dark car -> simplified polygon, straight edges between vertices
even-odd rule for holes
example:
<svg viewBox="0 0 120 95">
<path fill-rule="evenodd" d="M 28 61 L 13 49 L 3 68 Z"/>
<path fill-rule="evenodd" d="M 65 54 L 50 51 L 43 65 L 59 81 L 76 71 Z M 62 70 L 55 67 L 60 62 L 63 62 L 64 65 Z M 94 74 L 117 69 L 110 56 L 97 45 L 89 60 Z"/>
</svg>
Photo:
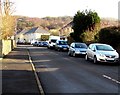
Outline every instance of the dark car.
<svg viewBox="0 0 120 95">
<path fill-rule="evenodd" d="M 37 46 L 43 47 L 47 47 L 48 46 L 48 42 L 44 41 L 39 41 L 37 44 Z"/>
<path fill-rule="evenodd" d="M 66 42 L 68 41 L 62 40 L 57 40 L 55 46 L 55 50 L 62 51 L 68 51 L 69 47 L 68 43 Z"/>
<path fill-rule="evenodd" d="M 43 47 L 47 47 L 48 46 L 48 42 L 44 41 L 43 40 L 42 45 Z"/>
</svg>

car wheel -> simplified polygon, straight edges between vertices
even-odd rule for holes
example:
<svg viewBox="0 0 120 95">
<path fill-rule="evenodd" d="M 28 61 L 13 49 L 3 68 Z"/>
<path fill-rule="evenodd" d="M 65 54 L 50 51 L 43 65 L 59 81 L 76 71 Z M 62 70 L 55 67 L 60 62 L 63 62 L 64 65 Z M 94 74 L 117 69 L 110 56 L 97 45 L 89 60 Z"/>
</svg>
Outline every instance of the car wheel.
<svg viewBox="0 0 120 95">
<path fill-rule="evenodd" d="M 55 51 L 57 51 L 57 48 L 55 46 Z"/>
<path fill-rule="evenodd" d="M 60 51 L 60 48 L 56 49 L 59 51 Z"/>
<path fill-rule="evenodd" d="M 85 60 L 88 61 L 89 61 L 89 58 L 87 54 L 86 53 Z"/>
<path fill-rule="evenodd" d="M 97 63 L 97 59 L 95 55 L 93 60 L 94 64 L 96 64 Z"/>
<path fill-rule="evenodd" d="M 49 49 L 49 46 L 46 47 Z"/>
<path fill-rule="evenodd" d="M 74 51 L 72 55 L 74 58 L 76 55 Z"/>
<path fill-rule="evenodd" d="M 68 50 L 68 55 L 71 56 L 70 50 L 69 52 Z"/>
</svg>

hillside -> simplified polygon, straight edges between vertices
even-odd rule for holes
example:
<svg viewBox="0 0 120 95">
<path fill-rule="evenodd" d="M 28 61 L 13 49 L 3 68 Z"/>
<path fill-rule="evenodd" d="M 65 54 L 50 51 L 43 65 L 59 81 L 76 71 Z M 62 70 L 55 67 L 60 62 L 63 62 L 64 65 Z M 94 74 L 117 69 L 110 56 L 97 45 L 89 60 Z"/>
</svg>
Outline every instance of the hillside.
<svg viewBox="0 0 120 95">
<path fill-rule="evenodd" d="M 18 20 L 17 25 L 17 29 L 20 31 L 25 28 L 29 28 L 36 27 L 36 26 L 41 27 L 47 30 L 53 30 L 51 29 L 57 30 L 61 28 L 65 25 L 66 25 L 70 22 L 72 21 L 73 17 L 68 16 L 62 17 L 51 17 L 37 18 L 26 17 L 20 16 L 15 16 L 21 20 Z M 101 25 L 101 28 L 112 26 L 117 26 L 118 25 L 118 21 L 116 19 L 108 18 L 101 18 L 101 23 L 100 21 Z"/>
<path fill-rule="evenodd" d="M 21 30 L 25 28 L 31 28 L 36 26 L 40 27 L 44 27 L 43 28 L 48 30 L 53 29 L 58 29 L 62 27 L 71 21 L 73 18 L 69 16 L 65 16 L 67 17 L 52 17 L 38 18 L 23 17 L 16 17 L 21 20 L 18 20 L 17 27 L 18 30 Z"/>
<path fill-rule="evenodd" d="M 118 20 L 110 18 L 101 18 L 101 23 L 100 21 L 101 25 L 101 28 L 112 26 L 118 26 Z"/>
</svg>

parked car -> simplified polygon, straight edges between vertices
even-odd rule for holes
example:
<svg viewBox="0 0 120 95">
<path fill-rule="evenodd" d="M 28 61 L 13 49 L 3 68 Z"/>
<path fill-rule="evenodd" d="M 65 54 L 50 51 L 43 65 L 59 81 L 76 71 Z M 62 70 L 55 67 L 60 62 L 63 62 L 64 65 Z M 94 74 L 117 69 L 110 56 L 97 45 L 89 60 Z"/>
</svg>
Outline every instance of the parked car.
<svg viewBox="0 0 120 95">
<path fill-rule="evenodd" d="M 32 43 L 33 46 L 37 46 L 38 42 L 39 41 L 34 41 L 36 42 Z"/>
<path fill-rule="evenodd" d="M 43 41 L 38 41 L 37 44 L 37 46 L 41 47 L 43 45 L 42 42 Z"/>
<path fill-rule="evenodd" d="M 55 46 L 55 50 L 62 51 L 68 51 L 69 47 L 68 43 L 66 42 L 68 41 L 62 40 L 57 40 Z"/>
<path fill-rule="evenodd" d="M 48 42 L 44 41 L 38 41 L 34 43 L 35 45 L 33 46 L 45 47 L 49 46 L 48 45 Z"/>
<path fill-rule="evenodd" d="M 55 47 L 55 42 L 56 44 L 57 39 L 50 39 L 48 44 L 48 48 L 50 48 L 50 49 Z"/>
<path fill-rule="evenodd" d="M 72 42 L 69 48 L 68 55 L 71 56 L 82 55 L 86 55 L 87 45 L 84 43 L 77 42 L 73 42 L 73 44 Z"/>
<path fill-rule="evenodd" d="M 48 42 L 44 41 L 42 41 L 42 45 L 43 47 L 47 47 L 48 46 Z"/>
<path fill-rule="evenodd" d="M 90 44 L 86 52 L 86 56 L 85 59 L 88 60 L 90 59 L 93 60 L 94 63 L 101 62 L 116 63 L 119 61 L 119 54 L 115 51 L 117 50 L 113 49 L 113 47 L 107 44 L 93 43 L 94 44 Z"/>
</svg>

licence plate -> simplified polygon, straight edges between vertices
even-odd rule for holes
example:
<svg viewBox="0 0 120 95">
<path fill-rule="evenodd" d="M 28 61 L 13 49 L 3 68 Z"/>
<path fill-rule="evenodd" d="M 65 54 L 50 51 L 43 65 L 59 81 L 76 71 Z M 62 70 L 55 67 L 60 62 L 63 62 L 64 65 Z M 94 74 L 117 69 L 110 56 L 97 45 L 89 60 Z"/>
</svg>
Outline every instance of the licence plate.
<svg viewBox="0 0 120 95">
<path fill-rule="evenodd" d="M 67 50 L 67 48 L 62 48 L 65 50 Z"/>
<path fill-rule="evenodd" d="M 112 58 L 107 58 L 107 60 L 111 61 L 115 60 Z"/>
<path fill-rule="evenodd" d="M 85 52 L 81 52 L 81 54 L 87 54 Z"/>
</svg>

